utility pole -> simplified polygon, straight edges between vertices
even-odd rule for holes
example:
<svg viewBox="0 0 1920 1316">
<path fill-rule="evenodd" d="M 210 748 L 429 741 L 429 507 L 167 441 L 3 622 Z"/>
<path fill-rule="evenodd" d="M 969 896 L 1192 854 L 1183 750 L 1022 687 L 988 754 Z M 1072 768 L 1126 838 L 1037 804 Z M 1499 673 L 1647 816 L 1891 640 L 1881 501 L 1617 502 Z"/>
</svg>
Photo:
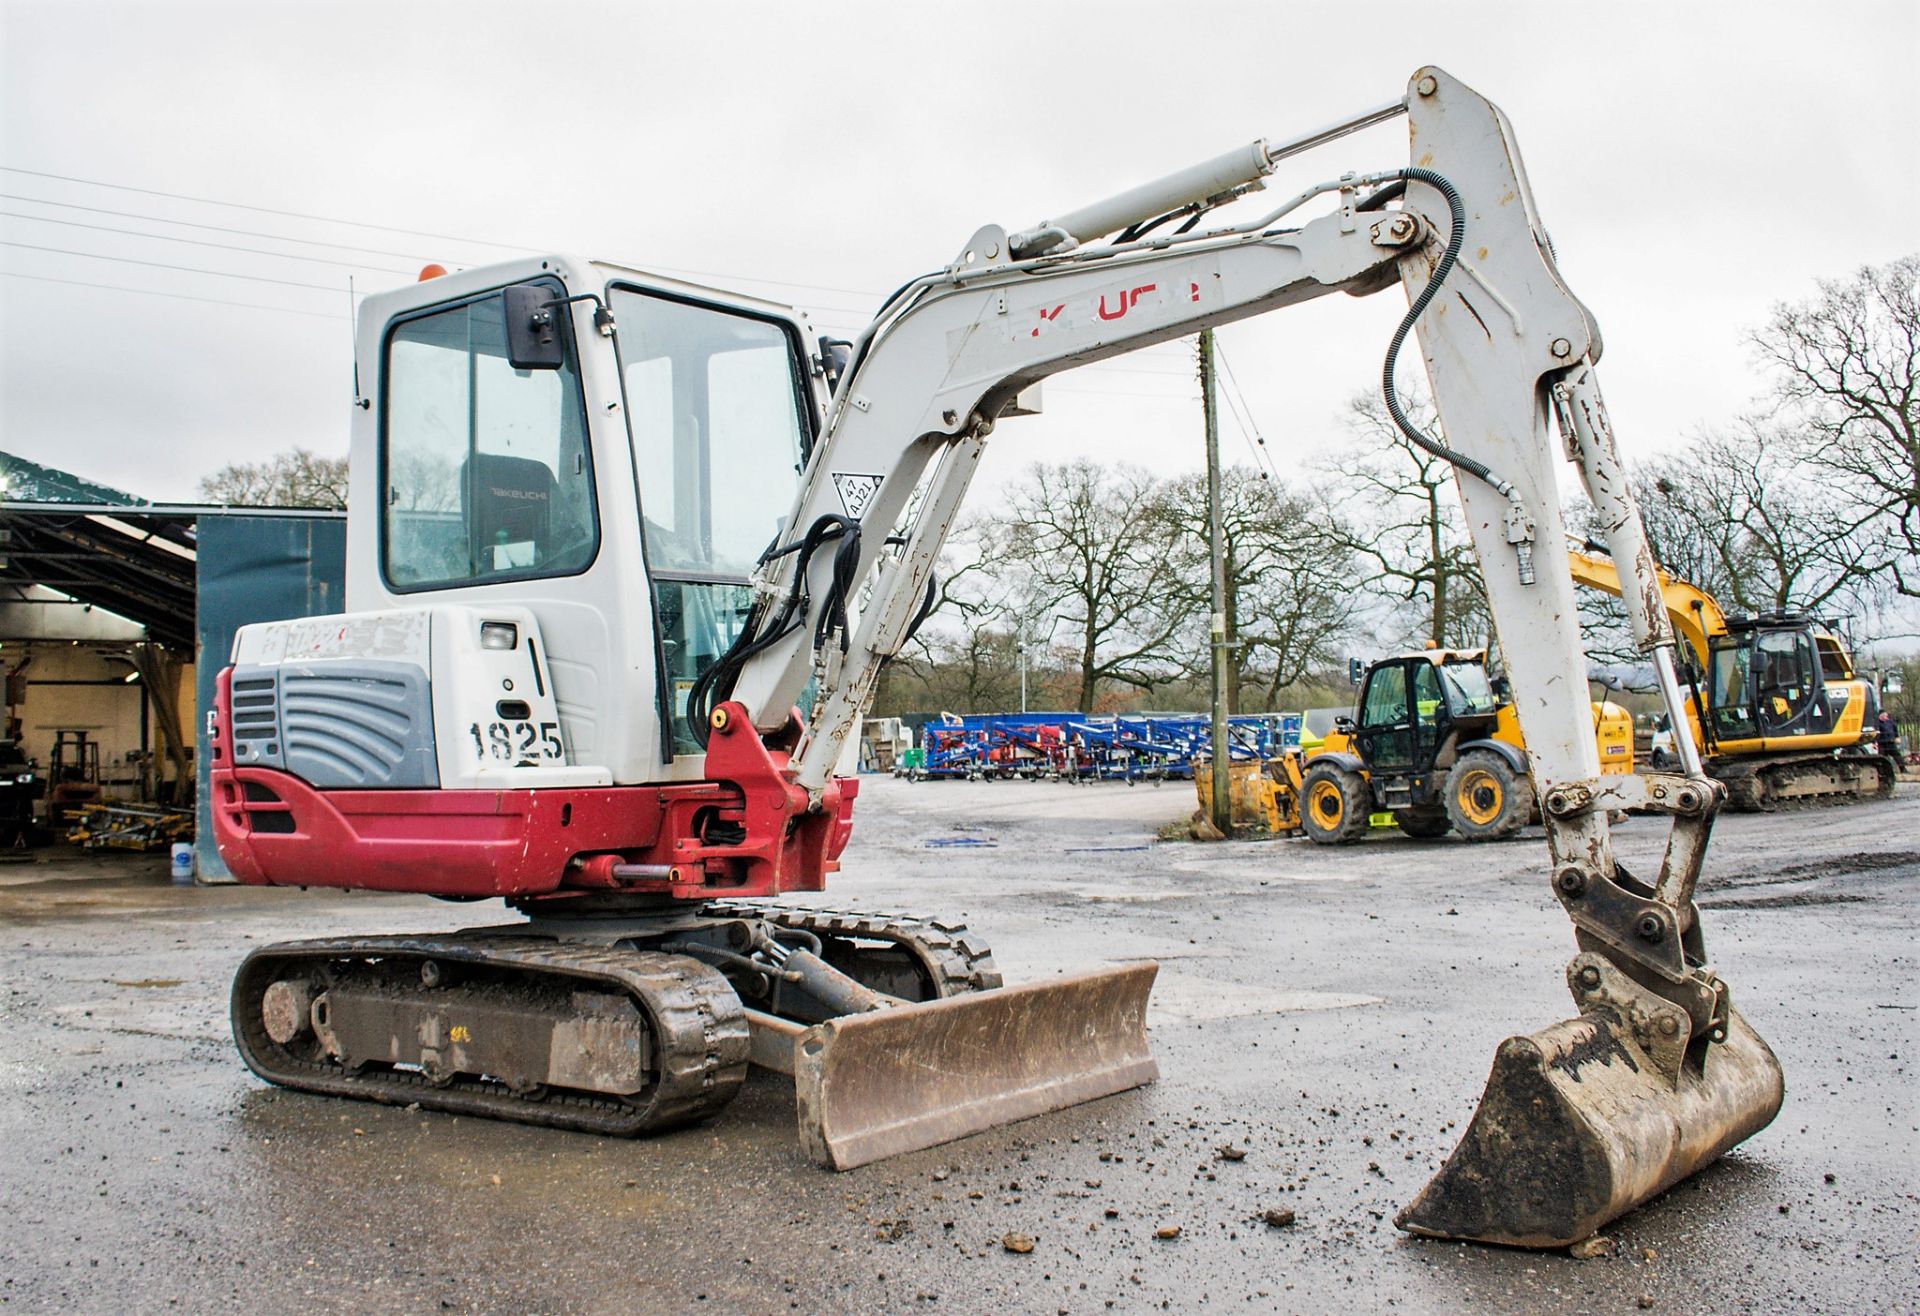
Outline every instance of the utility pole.
<svg viewBox="0 0 1920 1316">
<path fill-rule="evenodd" d="M 1212 704 L 1211 723 L 1211 766 L 1212 822 L 1224 834 L 1231 835 L 1228 686 L 1227 681 L 1232 642 L 1226 631 L 1226 581 L 1221 479 L 1218 438 L 1214 340 L 1211 328 L 1199 333 L 1199 364 L 1204 412 L 1211 571 Z"/>
</svg>

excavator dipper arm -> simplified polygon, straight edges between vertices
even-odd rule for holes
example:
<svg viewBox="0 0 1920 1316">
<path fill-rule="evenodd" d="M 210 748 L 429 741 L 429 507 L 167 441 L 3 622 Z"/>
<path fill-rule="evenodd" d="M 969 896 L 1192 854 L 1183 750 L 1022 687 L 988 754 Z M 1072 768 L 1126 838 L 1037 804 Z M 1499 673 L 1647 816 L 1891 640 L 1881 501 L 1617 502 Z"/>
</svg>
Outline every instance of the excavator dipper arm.
<svg viewBox="0 0 1920 1316">
<path fill-rule="evenodd" d="M 1414 305 L 1388 353 L 1384 387 L 1395 414 L 1394 357 L 1409 327 L 1416 332 L 1446 436 L 1409 436 L 1453 462 L 1546 818 L 1556 889 L 1583 949 L 1569 976 L 1581 1017 L 1503 1046 L 1475 1121 L 1450 1162 L 1398 1221 L 1411 1231 L 1542 1247 L 1576 1242 L 1765 1125 L 1779 1108 L 1779 1064 L 1737 1014 L 1705 954 L 1692 894 L 1721 792 L 1689 752 L 1680 776 L 1601 778 L 1556 478 L 1561 457 L 1575 463 L 1621 574 L 1635 637 L 1654 662 L 1675 725 L 1684 720 L 1660 585 L 1593 374 L 1603 346 L 1595 322 L 1562 281 L 1505 115 L 1442 70 L 1416 72 L 1402 106 L 1410 121 L 1412 167 L 1337 179 L 1246 225 L 1155 238 L 1155 217 L 1206 208 L 1251 188 L 1280 152 L 1261 144 L 1015 235 L 984 227 L 949 268 L 906 286 L 860 338 L 783 536 L 763 561 L 746 633 L 697 693 L 718 728 L 744 720 L 773 733 L 811 676 L 820 694 L 791 762 L 797 785 L 817 799 L 868 704 L 879 671 L 915 622 L 937 556 L 994 421 L 1019 392 L 1046 375 L 1335 291 L 1370 294 L 1400 276 Z M 1625 873 L 1612 853 L 1606 812 L 1630 802 L 1672 815 L 1673 833 L 1661 874 L 1650 884 Z M 1339 208 L 1297 228 L 1277 227 L 1289 210 L 1329 193 Z M 1394 111 L 1390 105 L 1298 141 L 1323 141 Z M 1081 245 L 1118 229 L 1109 245 Z"/>
</svg>

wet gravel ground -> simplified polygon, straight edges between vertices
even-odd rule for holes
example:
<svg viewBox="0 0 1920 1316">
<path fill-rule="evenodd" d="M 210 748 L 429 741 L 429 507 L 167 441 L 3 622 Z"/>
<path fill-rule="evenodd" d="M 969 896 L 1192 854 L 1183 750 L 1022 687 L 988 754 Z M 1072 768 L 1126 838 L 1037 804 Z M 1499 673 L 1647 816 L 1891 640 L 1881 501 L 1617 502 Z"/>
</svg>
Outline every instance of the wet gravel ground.
<svg viewBox="0 0 1920 1316">
<path fill-rule="evenodd" d="M 496 919 L 496 909 L 365 894 L 170 888 L 158 861 L 40 856 L 0 871 L 0 1305 L 23 1311 L 293 1310 L 624 1312 L 1486 1311 L 1920 1311 L 1920 1089 L 1915 1082 L 1920 789 L 1907 784 L 1892 803 L 1722 820 L 1701 895 L 1710 945 L 1742 1008 L 1786 1066 L 1788 1099 L 1778 1120 L 1726 1159 L 1610 1228 L 1614 1251 L 1595 1260 L 1410 1239 L 1390 1220 L 1454 1146 L 1500 1039 L 1567 1016 L 1568 927 L 1548 891 L 1539 835 L 1483 847 L 1380 833 L 1349 851 L 1284 841 L 1208 846 L 1152 839 L 1192 807 L 1187 786 L 866 782 L 838 904 L 960 915 L 991 942 L 1010 981 L 1147 956 L 1164 966 L 1150 1019 L 1163 1079 L 1151 1088 L 838 1176 L 810 1168 L 794 1148 L 792 1095 L 757 1073 L 735 1105 L 705 1126 L 630 1143 L 272 1091 L 244 1071 L 225 1032 L 226 980 L 251 944 L 292 936 L 449 928 Z M 1628 865 L 1653 871 L 1663 834 L 1651 818 L 1618 829 Z"/>
</svg>

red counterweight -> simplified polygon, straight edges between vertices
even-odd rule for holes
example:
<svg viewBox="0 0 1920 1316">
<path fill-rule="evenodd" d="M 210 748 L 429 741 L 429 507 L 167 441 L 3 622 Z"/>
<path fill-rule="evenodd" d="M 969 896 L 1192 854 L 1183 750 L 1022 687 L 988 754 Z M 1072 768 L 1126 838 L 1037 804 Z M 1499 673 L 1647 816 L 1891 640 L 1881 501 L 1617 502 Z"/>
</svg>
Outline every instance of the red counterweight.
<svg viewBox="0 0 1920 1316">
<path fill-rule="evenodd" d="M 211 749 L 212 814 L 218 851 L 238 880 L 251 884 L 317 886 L 409 892 L 456 898 L 558 899 L 611 890 L 684 899 L 739 898 L 821 890 L 849 839 L 857 778 L 835 778 L 814 812 L 786 770 L 787 754 L 765 746 L 742 707 L 727 703 L 716 709 L 707 759 L 708 781 L 681 785 L 497 790 L 319 790 L 286 771 L 233 765 L 229 671 L 218 678 Z"/>
</svg>

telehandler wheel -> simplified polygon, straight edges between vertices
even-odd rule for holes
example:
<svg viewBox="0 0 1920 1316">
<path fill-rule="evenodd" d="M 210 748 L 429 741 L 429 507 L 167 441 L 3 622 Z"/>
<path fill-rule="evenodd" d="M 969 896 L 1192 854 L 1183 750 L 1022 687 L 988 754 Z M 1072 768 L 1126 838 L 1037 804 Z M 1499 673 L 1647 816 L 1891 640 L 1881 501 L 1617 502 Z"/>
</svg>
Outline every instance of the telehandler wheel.
<svg viewBox="0 0 1920 1316">
<path fill-rule="evenodd" d="M 1502 756 L 1488 750 L 1469 750 L 1456 761 L 1449 775 L 1446 791 L 1446 812 L 1454 828 L 1470 841 L 1500 840 L 1518 833 L 1532 819 L 1537 805 L 1531 779 L 1515 771 Z"/>
<path fill-rule="evenodd" d="M 1351 843 L 1364 837 L 1368 828 L 1371 809 L 1371 792 L 1366 780 L 1357 774 L 1329 762 L 1310 767 L 1302 784 L 1300 812 L 1302 830 L 1315 843 L 1327 845 Z"/>
<path fill-rule="evenodd" d="M 1407 836 L 1419 839 L 1432 839 L 1446 835 L 1451 829 L 1452 825 L 1444 810 L 1436 809 L 1411 809 L 1394 812 L 1394 819 L 1397 826 Z"/>
</svg>

